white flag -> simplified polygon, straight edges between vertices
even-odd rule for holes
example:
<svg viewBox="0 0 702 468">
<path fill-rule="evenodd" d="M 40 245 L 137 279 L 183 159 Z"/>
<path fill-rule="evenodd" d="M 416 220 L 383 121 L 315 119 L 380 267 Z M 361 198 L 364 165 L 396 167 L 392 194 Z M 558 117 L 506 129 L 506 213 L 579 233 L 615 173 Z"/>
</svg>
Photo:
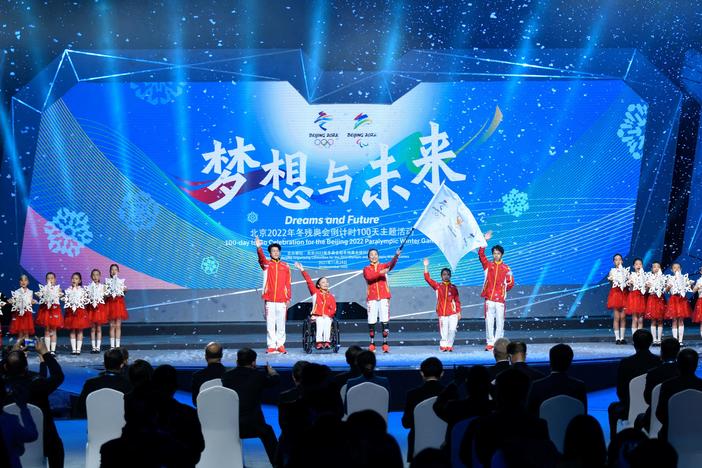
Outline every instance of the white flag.
<svg viewBox="0 0 702 468">
<path fill-rule="evenodd" d="M 474 249 L 488 245 L 473 215 L 457 194 L 443 184 L 431 200 L 415 224 L 415 228 L 421 231 L 438 246 L 454 270 L 461 258 Z"/>
</svg>

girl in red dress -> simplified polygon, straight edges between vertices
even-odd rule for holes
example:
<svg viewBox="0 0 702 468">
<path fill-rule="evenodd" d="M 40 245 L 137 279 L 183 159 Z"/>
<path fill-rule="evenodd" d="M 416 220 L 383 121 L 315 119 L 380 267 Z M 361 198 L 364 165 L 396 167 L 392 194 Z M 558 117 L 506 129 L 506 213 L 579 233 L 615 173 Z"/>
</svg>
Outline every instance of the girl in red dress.
<svg viewBox="0 0 702 468">
<path fill-rule="evenodd" d="M 39 298 L 40 305 L 36 320 L 36 324 L 44 328 L 44 339 L 48 349 L 52 355 L 56 355 L 57 335 L 58 329 L 62 328 L 64 324 L 64 320 L 61 312 L 60 299 L 63 295 L 60 287 L 56 282 L 56 278 L 54 272 L 48 272 L 45 277 L 46 281 L 46 285 L 39 285 L 39 291 L 35 293 Z"/>
<path fill-rule="evenodd" d="M 88 303 L 88 298 L 86 289 L 82 285 L 82 277 L 80 273 L 76 271 L 71 278 L 71 287 L 65 290 L 63 299 L 65 304 L 65 314 L 64 327 L 70 330 L 70 340 L 72 351 L 72 355 L 80 355 L 83 342 L 83 330 L 89 327 L 88 313 L 85 307 Z"/>
<path fill-rule="evenodd" d="M 626 344 L 625 336 L 626 318 L 624 311 L 627 296 L 626 283 L 628 279 L 629 268 L 623 268 L 623 259 L 621 255 L 617 253 L 613 257 L 614 268 L 611 268 L 607 279 L 612 283 L 608 295 L 607 304 L 607 308 L 613 310 L 613 326 L 616 344 Z"/>
<path fill-rule="evenodd" d="M 639 258 L 635 258 L 633 263 L 634 271 L 630 273 L 627 283 L 629 289 L 625 309 L 625 313 L 632 316 L 632 326 L 631 324 L 632 336 L 639 329 L 643 328 L 643 320 L 646 310 L 646 274 L 643 268 L 643 261 Z"/>
<path fill-rule="evenodd" d="M 124 296 L 127 289 L 124 284 L 124 280 L 118 277 L 120 267 L 116 264 L 111 264 L 109 271 L 110 277 L 106 280 L 107 294 L 107 300 L 105 301 L 107 308 L 107 317 L 110 324 L 110 347 L 120 347 L 121 333 L 121 322 L 128 319 L 128 313 L 126 308 Z"/>
<path fill-rule="evenodd" d="M 668 303 L 666 318 L 672 320 L 673 335 L 683 346 L 684 324 L 684 319 L 691 317 L 691 307 L 686 297 L 686 293 L 691 291 L 690 282 L 687 275 L 683 275 L 680 264 L 674 263 L 671 267 L 673 274 L 668 276 L 667 285 L 666 289 L 671 294 Z"/>
<path fill-rule="evenodd" d="M 91 346 L 92 344 L 91 354 L 97 354 L 100 352 L 102 336 L 102 326 L 108 322 L 107 315 L 107 308 L 105 303 L 106 289 L 105 285 L 100 282 L 101 278 L 101 271 L 94 268 L 91 272 L 91 284 L 86 288 L 89 302 L 87 306 L 88 316 L 91 329 Z"/>
<path fill-rule="evenodd" d="M 700 323 L 700 334 L 702 337 L 702 276 L 696 282 L 692 291 L 697 293 L 697 298 L 694 310 L 693 318 L 693 322 Z M 702 268 L 700 268 L 700 274 L 702 274 Z"/>
<path fill-rule="evenodd" d="M 664 294 L 666 285 L 666 277 L 662 272 L 660 262 L 654 262 L 652 265 L 652 271 L 646 274 L 646 288 L 648 293 L 646 301 L 646 309 L 645 318 L 651 321 L 651 331 L 654 340 L 653 344 L 657 346 L 661 345 L 663 326 L 663 320 L 665 317 L 666 307 L 666 303 Z"/>
<path fill-rule="evenodd" d="M 12 305 L 12 320 L 10 326 L 10 333 L 17 335 L 17 341 L 27 339 L 35 333 L 34 322 L 32 315 L 32 305 L 36 303 L 33 297 L 33 291 L 28 289 L 29 279 L 27 275 L 23 274 L 19 277 L 19 284 L 20 288 L 12 292 L 9 301 Z"/>
</svg>

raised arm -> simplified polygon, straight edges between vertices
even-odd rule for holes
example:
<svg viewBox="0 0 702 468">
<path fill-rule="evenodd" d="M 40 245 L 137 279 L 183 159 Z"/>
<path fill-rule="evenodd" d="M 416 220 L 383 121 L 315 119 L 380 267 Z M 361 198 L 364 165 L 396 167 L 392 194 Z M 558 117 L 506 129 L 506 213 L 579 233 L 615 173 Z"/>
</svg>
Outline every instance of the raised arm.
<svg viewBox="0 0 702 468">
<path fill-rule="evenodd" d="M 393 257 L 390 262 L 383 264 L 383 267 L 387 269 L 387 271 L 388 271 L 392 270 L 395 266 L 399 258 L 401 251 L 402 250 L 398 249 Z"/>
<path fill-rule="evenodd" d="M 266 258 L 262 248 L 262 241 L 256 235 L 255 239 L 255 243 L 257 250 L 258 261 L 261 268 L 264 270 L 266 269 L 268 264 L 268 260 Z"/>
<path fill-rule="evenodd" d="M 308 273 L 304 270 L 304 268 L 299 262 L 295 262 L 295 266 L 301 273 L 307 284 L 310 293 L 314 295 L 315 294 L 319 292 L 319 291 L 315 284 L 312 280 Z"/>
<path fill-rule="evenodd" d="M 430 275 L 428 271 L 428 267 L 429 263 L 428 259 L 424 259 L 423 261 L 424 267 L 424 277 L 425 281 L 429 284 L 430 287 L 435 290 L 438 288 L 438 283 L 432 279 L 431 279 Z"/>
<path fill-rule="evenodd" d="M 511 268 L 510 270 L 507 266 L 508 270 L 507 277 L 506 290 L 509 291 L 513 288 L 515 283 L 513 274 L 512 273 Z"/>
</svg>

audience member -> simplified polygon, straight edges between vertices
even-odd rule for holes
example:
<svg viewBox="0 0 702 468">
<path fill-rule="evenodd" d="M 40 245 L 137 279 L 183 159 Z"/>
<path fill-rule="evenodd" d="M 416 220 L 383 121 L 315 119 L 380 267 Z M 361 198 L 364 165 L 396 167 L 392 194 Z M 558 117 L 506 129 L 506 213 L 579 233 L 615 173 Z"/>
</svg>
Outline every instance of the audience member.
<svg viewBox="0 0 702 468">
<path fill-rule="evenodd" d="M 220 379 L 226 370 L 225 366 L 221 363 L 223 355 L 223 347 L 220 343 L 214 342 L 209 342 L 205 349 L 205 358 L 207 365 L 206 367 L 195 372 L 192 377 L 192 399 L 193 405 L 197 406 L 197 397 L 203 383 L 215 379 Z"/>
<path fill-rule="evenodd" d="M 607 450 L 603 431 L 598 421 L 593 417 L 589 415 L 578 415 L 573 418 L 568 425 L 565 436 L 564 443 L 563 459 L 560 465 L 561 468 L 603 468 L 606 466 Z"/>
<path fill-rule="evenodd" d="M 629 457 L 630 468 L 678 468 L 678 454 L 672 445 L 666 441 L 655 439 L 645 439 L 640 443 L 630 452 Z"/>
<path fill-rule="evenodd" d="M 25 444 L 37 440 L 39 435 L 38 430 L 27 406 L 27 402 L 21 397 L 26 395 L 16 395 L 15 402 L 19 408 L 20 412 L 20 417 L 5 412 L 3 408 L 7 395 L 6 390 L 4 385 L 0 385 L 0 444 L 2 447 L 0 450 L 0 466 L 6 466 L 12 468 L 22 468 L 20 457 L 25 453 Z"/>
<path fill-rule="evenodd" d="M 346 391 L 348 396 L 348 391 L 354 386 L 366 382 L 370 382 L 385 387 L 390 393 L 390 388 L 388 379 L 375 374 L 376 361 L 376 357 L 374 353 L 368 350 L 364 350 L 357 355 L 356 364 L 361 374 L 357 377 L 351 378 L 347 381 L 347 387 Z"/>
<path fill-rule="evenodd" d="M 301 382 L 303 369 L 310 363 L 306 361 L 297 361 L 293 366 L 291 374 L 294 385 L 294 387 L 288 390 L 281 392 L 278 400 L 280 404 L 290 403 L 296 400 L 301 396 L 300 387 Z"/>
<path fill-rule="evenodd" d="M 95 377 L 86 380 L 83 386 L 77 402 L 77 413 L 79 417 L 84 418 L 87 416 L 86 407 L 86 401 L 89 394 L 100 389 L 107 388 L 116 390 L 125 394 L 131 391 L 131 385 L 127 379 L 122 373 L 122 369 L 124 365 L 123 355 L 119 348 L 112 348 L 105 351 L 103 360 L 105 371 L 101 372 Z"/>
<path fill-rule="evenodd" d="M 431 357 L 424 360 L 420 366 L 420 374 L 424 383 L 416 388 L 409 390 L 406 395 L 404 411 L 401 422 L 403 427 L 409 429 L 408 440 L 408 462 L 412 462 L 414 447 L 414 436 L 415 430 L 414 411 L 416 406 L 427 399 L 437 396 L 443 389 L 444 387 L 440 380 L 443 375 L 443 365 L 439 359 L 435 357 Z"/>
<path fill-rule="evenodd" d="M 698 354 L 694 349 L 686 348 L 679 352 L 677 359 L 677 363 L 679 371 L 679 376 L 663 382 L 661 387 L 658 405 L 656 411 L 656 415 L 662 426 L 658 436 L 660 439 L 667 440 L 668 420 L 668 404 L 671 397 L 677 393 L 689 389 L 699 390 L 702 391 L 702 379 L 695 376 L 699 358 Z"/>
<path fill-rule="evenodd" d="M 416 455 L 413 459 L 410 465 L 410 468 L 451 468 L 450 458 L 446 452 L 435 448 L 426 448 Z"/>
<path fill-rule="evenodd" d="M 438 396 L 434 406 L 434 410 L 437 416 L 448 423 L 444 446 L 447 452 L 450 452 L 451 435 L 455 424 L 466 419 L 486 415 L 494 409 L 494 401 L 490 399 L 490 376 L 486 367 L 479 365 L 475 365 L 469 368 L 461 367 L 457 368 L 454 374 L 454 382 L 450 383 Z M 459 400 L 459 388 L 460 384 L 465 384 L 467 397 Z"/>
<path fill-rule="evenodd" d="M 629 467 L 630 454 L 639 444 L 647 439 L 646 435 L 642 432 L 633 428 L 627 428 L 610 436 L 610 444 L 607 451 L 607 455 L 608 467 L 613 468 L 618 468 Z"/>
<path fill-rule="evenodd" d="M 347 348 L 345 354 L 345 358 L 350 370 L 337 374 L 334 378 L 334 382 L 339 390 L 346 384 L 349 379 L 359 377 L 361 373 L 356 364 L 357 355 L 364 350 L 360 346 L 352 345 Z"/>
<path fill-rule="evenodd" d="M 649 406 L 647 408 L 644 414 L 637 417 L 635 427 L 641 429 L 641 428 L 650 429 L 652 395 L 653 389 L 658 385 L 670 379 L 679 375 L 677 363 L 677 356 L 680 350 L 680 344 L 678 340 L 672 337 L 668 337 L 662 340 L 660 352 L 662 364 L 650 370 L 646 375 L 646 383 L 644 391 L 644 399 Z"/>
<path fill-rule="evenodd" d="M 573 359 L 573 351 L 571 347 L 565 344 L 559 344 L 552 347 L 549 352 L 549 357 L 551 372 L 547 377 L 537 380 L 533 382 L 530 390 L 528 407 L 530 412 L 534 415 L 538 415 L 542 403 L 549 398 L 559 395 L 567 395 L 582 401 L 587 414 L 587 401 L 586 388 L 584 382 L 571 377 L 567 374 Z"/>
<path fill-rule="evenodd" d="M 616 390 L 619 401 L 610 404 L 608 410 L 610 433 L 616 433 L 617 421 L 621 419 L 625 420 L 628 419 L 630 395 L 629 394 L 629 385 L 632 379 L 647 373 L 650 370 L 660 365 L 660 358 L 651 353 L 649 349 L 653 342 L 653 337 L 650 331 L 643 329 L 639 329 L 633 335 L 633 343 L 635 350 L 635 354 L 622 359 L 619 364 L 617 372 L 617 383 Z"/>
<path fill-rule="evenodd" d="M 237 366 L 223 374 L 222 379 L 223 385 L 236 391 L 239 397 L 239 413 L 240 435 L 241 439 L 252 438 L 259 438 L 262 442 L 271 464 L 275 464 L 277 441 L 275 434 L 271 426 L 266 423 L 261 406 L 263 390 L 278 385 L 279 381 L 279 374 L 267 363 L 265 372 L 258 371 L 256 363 L 257 355 L 255 351 L 249 348 L 242 348 L 237 353 Z"/>
<path fill-rule="evenodd" d="M 349 415 L 347 422 L 347 444 L 345 452 L 346 460 L 345 467 L 352 467 L 404 468 L 400 447 L 397 442 L 387 431 L 387 426 L 383 417 L 373 410 L 364 410 Z"/>
<path fill-rule="evenodd" d="M 495 364 L 489 367 L 488 369 L 490 376 L 492 382 L 499 373 L 509 368 L 510 364 L 507 348 L 510 342 L 507 338 L 498 338 L 494 344 L 493 355 L 495 360 Z"/>
<path fill-rule="evenodd" d="M 507 346 L 507 351 L 512 367 L 525 373 L 531 381 L 537 380 L 545 377 L 545 374 L 533 368 L 526 363 L 527 351 L 527 346 L 525 342 L 519 341 L 511 341 Z"/>
<path fill-rule="evenodd" d="M 28 363 L 24 350 L 18 347 L 9 353 L 5 362 L 5 372 L 4 381 L 8 396 L 5 404 L 13 402 L 19 398 L 40 408 L 43 415 L 43 436 L 44 452 L 49 461 L 49 468 L 62 467 L 64 463 L 64 450 L 63 443 L 57 431 L 49 401 L 49 397 L 64 381 L 63 371 L 53 355 L 49 353 L 44 340 L 36 339 L 36 351 L 40 359 L 45 365 L 48 372 L 47 376 L 39 375 L 28 370 Z"/>
<path fill-rule="evenodd" d="M 122 346 L 115 348 L 119 350 L 122 355 L 123 363 L 123 365 L 121 369 L 121 373 L 124 378 L 128 380 L 128 374 L 130 365 L 129 362 L 129 352 L 127 348 L 123 346 Z"/>
</svg>

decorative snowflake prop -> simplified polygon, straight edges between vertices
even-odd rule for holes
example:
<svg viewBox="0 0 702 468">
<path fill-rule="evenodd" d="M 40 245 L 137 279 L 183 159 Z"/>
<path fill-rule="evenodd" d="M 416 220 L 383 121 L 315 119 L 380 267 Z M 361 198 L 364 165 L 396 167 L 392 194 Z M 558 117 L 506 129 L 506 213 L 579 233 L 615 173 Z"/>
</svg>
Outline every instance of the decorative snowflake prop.
<svg viewBox="0 0 702 468">
<path fill-rule="evenodd" d="M 87 291 L 84 287 L 79 286 L 77 287 L 72 287 L 67 289 L 62 300 L 64 301 L 66 308 L 70 308 L 74 312 L 78 309 L 84 308 L 89 302 Z"/>
<path fill-rule="evenodd" d="M 105 294 L 114 298 L 125 295 L 125 280 L 114 276 L 116 277 L 108 278 L 105 281 Z"/>
<path fill-rule="evenodd" d="M 173 101 L 178 96 L 182 94 L 184 89 L 184 83 L 164 82 L 147 82 L 145 83 L 131 83 L 130 87 L 133 89 L 136 97 L 145 101 L 153 105 L 159 105 L 166 104 Z"/>
<path fill-rule="evenodd" d="M 647 114 L 648 106 L 645 104 L 630 104 L 627 108 L 624 120 L 620 125 L 617 134 L 623 143 L 627 145 L 629 152 L 634 159 L 641 159 L 645 136 L 645 127 L 647 120 Z"/>
<path fill-rule="evenodd" d="M 203 258 L 201 264 L 201 268 L 204 273 L 208 275 L 213 275 L 217 273 L 219 268 L 219 263 L 216 258 L 212 256 L 208 256 Z"/>
<path fill-rule="evenodd" d="M 1 309 L 6 305 L 6 302 L 5 302 L 0 299 L 0 316 L 4 315 L 3 314 Z"/>
<path fill-rule="evenodd" d="M 79 254 L 81 249 L 92 241 L 93 237 L 88 220 L 88 216 L 82 212 L 76 212 L 66 208 L 60 208 L 52 220 L 44 225 L 44 231 L 47 235 L 49 243 L 48 246 L 51 252 L 75 257 Z"/>
<path fill-rule="evenodd" d="M 516 189 L 512 189 L 509 193 L 505 194 L 501 199 L 503 203 L 503 209 L 505 213 L 518 217 L 520 216 L 529 209 L 528 196 L 525 192 L 521 192 Z"/>
<path fill-rule="evenodd" d="M 47 284 L 48 285 L 39 285 L 39 290 L 35 294 L 39 299 L 39 303 L 47 306 L 48 307 L 59 304 L 60 299 L 62 295 L 60 291 L 60 286 Z"/>
<path fill-rule="evenodd" d="M 252 224 L 257 222 L 258 220 L 258 215 L 255 211 L 251 211 L 247 216 L 247 221 Z"/>
<path fill-rule="evenodd" d="M 131 231 L 148 230 L 154 226 L 160 210 L 159 206 L 151 197 L 148 193 L 139 191 L 127 193 L 124 197 L 120 208 L 118 214 L 120 218 Z"/>
<path fill-rule="evenodd" d="M 665 290 L 666 282 L 666 276 L 660 273 L 656 274 L 652 272 L 648 272 L 646 281 L 648 286 L 649 292 L 654 294 L 659 298 L 663 296 Z"/>
<path fill-rule="evenodd" d="M 644 295 L 646 291 L 646 275 L 643 271 L 637 272 L 635 271 L 630 274 L 631 288 L 632 292 L 638 290 Z"/>
<path fill-rule="evenodd" d="M 692 292 L 692 282 L 689 278 L 689 274 L 675 274 L 668 276 L 668 284 L 670 287 L 670 291 L 671 295 L 679 295 L 685 297 L 687 292 Z"/>
<path fill-rule="evenodd" d="M 104 284 L 100 283 L 91 282 L 89 286 L 87 286 L 86 290 L 89 303 L 91 305 L 95 308 L 100 304 L 104 304 L 104 299 L 106 295 L 106 287 Z"/>
<path fill-rule="evenodd" d="M 11 299 L 12 307 L 12 311 L 18 313 L 18 315 L 23 316 L 25 312 L 32 313 L 32 297 L 33 293 L 30 289 L 24 290 L 21 288 L 11 292 L 12 297 Z"/>
<path fill-rule="evenodd" d="M 630 267 L 620 267 L 618 268 L 612 268 L 609 275 L 608 279 L 612 282 L 612 288 L 619 288 L 623 291 L 625 289 L 630 272 Z"/>
</svg>

